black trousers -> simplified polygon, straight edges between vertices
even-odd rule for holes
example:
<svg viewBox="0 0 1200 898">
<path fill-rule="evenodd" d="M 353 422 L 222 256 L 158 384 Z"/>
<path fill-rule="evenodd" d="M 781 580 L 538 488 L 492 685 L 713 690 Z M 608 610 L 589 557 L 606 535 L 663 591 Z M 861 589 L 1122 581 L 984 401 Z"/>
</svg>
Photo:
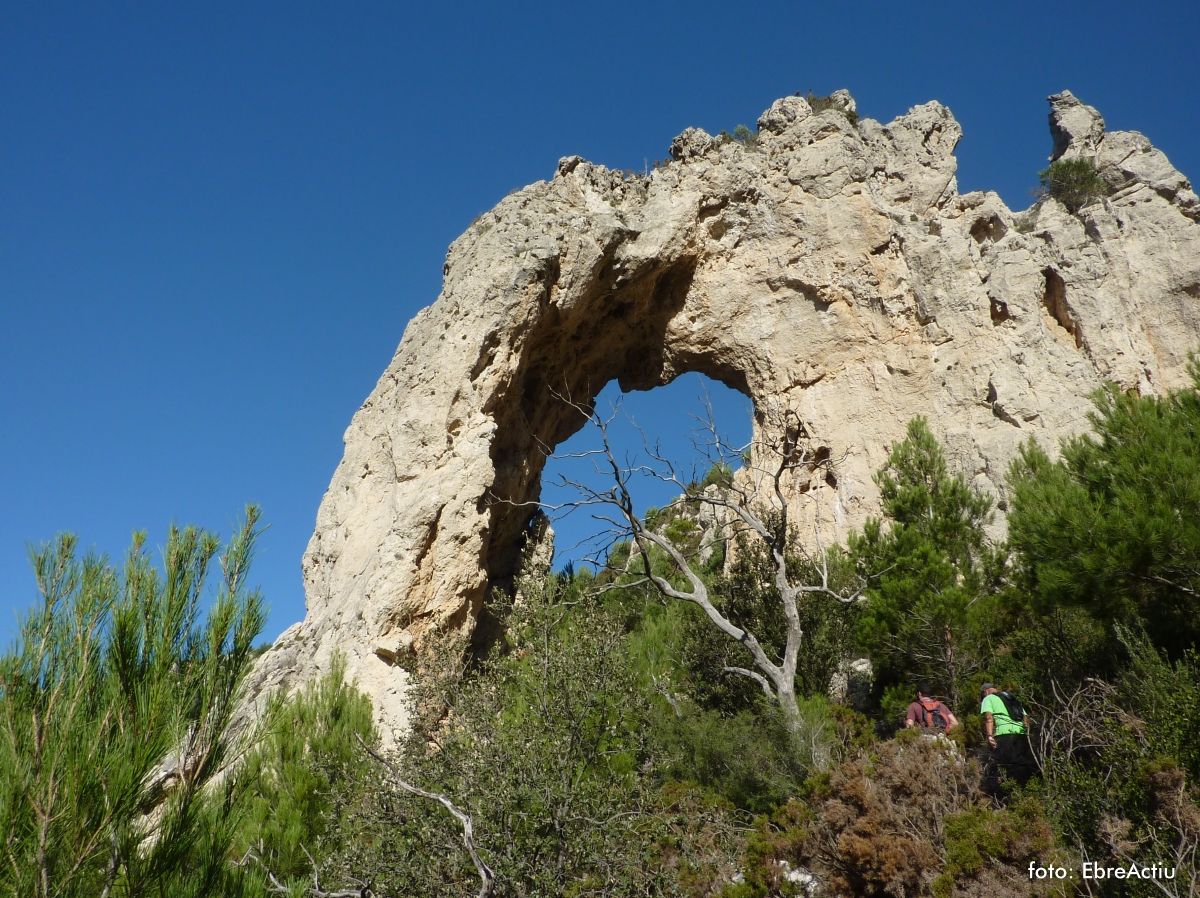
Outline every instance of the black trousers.
<svg viewBox="0 0 1200 898">
<path fill-rule="evenodd" d="M 1026 734 L 1005 734 L 996 737 L 996 745 L 991 752 L 984 769 L 982 786 L 983 790 L 994 797 L 1000 797 L 1002 780 L 1012 780 L 1023 786 L 1038 769 Z"/>
</svg>

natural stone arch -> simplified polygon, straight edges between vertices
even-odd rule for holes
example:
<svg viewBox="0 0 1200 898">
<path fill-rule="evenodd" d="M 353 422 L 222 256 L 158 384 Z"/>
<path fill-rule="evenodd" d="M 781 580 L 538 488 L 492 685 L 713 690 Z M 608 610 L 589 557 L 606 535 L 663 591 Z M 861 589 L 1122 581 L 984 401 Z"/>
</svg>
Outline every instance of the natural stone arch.
<svg viewBox="0 0 1200 898">
<path fill-rule="evenodd" d="M 654 269 L 601 297 L 596 303 L 563 310 L 552 302 L 553 285 L 547 287 L 546 309 L 529 331 L 527 347 L 509 382 L 499 390 L 490 405 L 497 427 L 491 453 L 495 476 L 488 496 L 480 497 L 489 507 L 487 567 L 491 581 L 504 580 L 514 572 L 521 535 L 531 518 L 531 504 L 537 502 L 547 453 L 578 431 L 585 423 L 573 403 L 590 409 L 601 389 L 615 379 L 623 390 L 646 389 L 662 384 L 671 366 L 665 334 L 670 319 L 684 306 L 694 272 L 694 260 L 686 259 Z"/>
<path fill-rule="evenodd" d="M 386 724 L 401 721 L 405 654 L 434 628 L 473 626 L 492 579 L 510 576 L 528 511 L 493 499 L 535 500 L 544 453 L 580 423 L 555 392 L 589 401 L 613 378 L 625 388 L 647 389 L 694 370 L 739 389 L 752 399 L 759 423 L 785 409 L 796 413 L 839 463 L 838 475 L 824 486 L 823 522 L 840 535 L 878 507 L 871 476 L 913 415 L 928 417 L 958 469 L 995 494 L 1019 444 L 1032 435 L 1048 446 L 1087 427 L 1088 397 L 1104 379 L 1147 392 L 1180 384 L 1200 327 L 1200 238 L 1196 200 L 1182 177 L 1138 135 L 1105 134 L 1099 115 L 1064 93 L 1052 99 L 1057 153 L 1095 152 L 1117 193 L 1075 215 L 1049 200 L 1016 217 L 995 194 L 957 194 L 953 150 L 961 131 L 947 109 L 930 102 L 887 124 L 853 119 L 835 108 L 815 115 L 801 97 L 784 98 L 762 115 L 756 145 L 721 142 L 691 128 L 671 145 L 676 161 L 646 177 L 626 176 L 572 157 L 561 162 L 556 177 L 516 192 L 474 223 L 450 248 L 441 297 L 410 323 L 392 362 L 347 430 L 345 453 L 323 502 L 304 562 L 308 614 L 280 638 L 255 675 L 257 692 L 318 672 L 340 650 Z M 1059 323 L 1043 312 L 1048 269 L 1083 343 L 1055 340 Z M 1121 149 L 1141 146 L 1138 169 Z"/>
</svg>

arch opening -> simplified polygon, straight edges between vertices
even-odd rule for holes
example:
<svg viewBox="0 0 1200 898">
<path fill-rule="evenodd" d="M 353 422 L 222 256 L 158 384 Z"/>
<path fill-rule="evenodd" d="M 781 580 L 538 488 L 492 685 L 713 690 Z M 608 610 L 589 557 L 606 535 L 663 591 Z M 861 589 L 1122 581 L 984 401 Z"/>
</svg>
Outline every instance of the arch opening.
<svg viewBox="0 0 1200 898">
<path fill-rule="evenodd" d="M 559 266 L 548 266 L 540 277 L 538 308 L 520 335 L 520 345 L 512 348 L 520 363 L 485 408 L 497 426 L 490 452 L 495 476 L 489 488 L 479 499 L 479 510 L 487 514 L 483 560 L 489 588 L 509 588 L 520 563 L 521 552 L 536 520 L 544 464 L 556 448 L 583 427 L 603 390 L 650 391 L 693 371 L 718 383 L 713 390 L 737 392 L 748 406 L 753 393 L 745 370 L 735 362 L 746 354 L 731 346 L 688 346 L 673 338 L 671 327 L 684 311 L 696 272 L 696 260 L 686 256 L 664 264 L 660 259 L 633 265 L 615 257 L 604 261 L 591 294 L 580 301 L 560 305 L 558 292 Z"/>
<path fill-rule="evenodd" d="M 698 372 L 687 372 L 663 386 L 646 391 L 623 392 L 615 381 L 602 390 L 593 404 L 598 414 L 609 421 L 608 440 L 618 462 L 650 461 L 650 453 L 669 460 L 680 480 L 686 483 L 702 483 L 723 477 L 722 464 L 731 473 L 739 467 L 738 455 L 751 443 L 753 406 L 747 394 Z M 541 477 L 540 498 L 554 531 L 553 569 L 601 565 L 615 535 L 611 525 L 598 517 L 604 510 L 579 504 L 580 488 L 602 490 L 612 485 L 612 473 L 604 469 L 601 435 L 590 422 L 560 444 L 548 459 Z M 631 490 L 638 516 L 676 501 L 681 493 L 679 485 L 642 472 L 631 479 Z"/>
</svg>

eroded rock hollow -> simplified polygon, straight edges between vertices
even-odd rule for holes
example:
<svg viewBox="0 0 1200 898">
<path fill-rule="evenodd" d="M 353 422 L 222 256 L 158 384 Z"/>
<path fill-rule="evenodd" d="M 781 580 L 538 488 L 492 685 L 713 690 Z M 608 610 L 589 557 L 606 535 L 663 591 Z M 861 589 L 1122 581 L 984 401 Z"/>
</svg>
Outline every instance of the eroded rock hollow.
<svg viewBox="0 0 1200 898">
<path fill-rule="evenodd" d="M 760 117 L 758 137 L 748 146 L 688 129 L 671 146 L 673 161 L 645 177 L 624 175 L 574 157 L 560 161 L 556 176 L 512 194 L 479 219 L 449 248 L 442 294 L 410 322 L 393 360 L 345 433 L 345 453 L 322 503 L 304 562 L 308 615 L 280 638 L 258 667 L 252 688 L 258 693 L 317 674 L 339 650 L 387 728 L 403 725 L 407 673 L 398 661 L 436 627 L 472 627 L 493 582 L 511 577 L 535 499 L 546 454 L 582 423 L 561 396 L 587 404 L 614 378 L 625 389 L 648 389 L 697 370 L 751 397 L 759 425 L 781 409 L 797 414 L 837 462 L 837 476 L 815 485 L 827 523 L 841 535 L 878 509 L 872 474 L 913 415 L 927 416 L 956 467 L 1003 503 L 1003 476 L 1020 443 L 1034 436 L 1047 447 L 1086 428 L 1090 394 L 1106 380 L 1145 394 L 1183 385 L 1187 355 L 1200 338 L 1200 206 L 1186 179 L 1140 133 L 1106 132 L 1100 115 L 1065 92 L 1050 98 L 1053 156 L 1094 158 L 1111 194 L 1073 214 L 1052 198 L 1014 214 L 995 193 L 958 194 L 954 150 L 962 131 L 947 108 L 931 101 L 888 123 L 854 119 L 851 96 L 839 91 L 831 108 L 816 114 L 800 96 L 778 100 Z"/>
</svg>

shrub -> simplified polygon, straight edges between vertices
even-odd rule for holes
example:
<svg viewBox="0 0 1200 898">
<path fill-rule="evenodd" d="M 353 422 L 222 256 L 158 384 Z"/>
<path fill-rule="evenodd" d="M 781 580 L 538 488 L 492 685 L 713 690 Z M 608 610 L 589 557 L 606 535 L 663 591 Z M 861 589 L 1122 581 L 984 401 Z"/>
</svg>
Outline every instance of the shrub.
<svg viewBox="0 0 1200 898">
<path fill-rule="evenodd" d="M 1175 759 L 1155 754 L 1165 738 L 1169 742 L 1173 734 L 1162 734 L 1118 705 L 1118 692 L 1102 681 L 1092 680 L 1040 711 L 1044 719 L 1041 741 L 1047 749 L 1043 781 L 1031 783 L 1027 791 L 1043 797 L 1064 844 L 1072 846 L 1075 857 L 1093 860 L 1104 866 L 1163 863 L 1177 868 L 1176 890 L 1168 894 L 1194 894 L 1199 872 L 1195 847 L 1200 841 L 1200 812 L 1195 787 Z M 1139 700 L 1152 706 L 1162 699 L 1179 706 L 1186 696 L 1139 696 Z M 1145 688 L 1156 693 L 1161 684 L 1147 683 Z M 1155 894 L 1150 890 L 1134 891 L 1133 895 Z M 1133 670 L 1148 662 L 1135 662 Z"/>
<path fill-rule="evenodd" d="M 923 892 L 943 863 L 939 834 L 947 816 L 970 808 L 978 777 L 977 769 L 963 760 L 948 743 L 905 733 L 902 737 L 880 745 L 876 751 L 861 755 L 834 770 L 826 787 L 815 796 L 818 802 L 810 847 L 814 865 L 820 869 L 836 894 L 914 896 Z"/>
<path fill-rule="evenodd" d="M 807 890 L 786 880 L 787 870 L 802 867 L 805 861 L 805 847 L 811 837 L 812 811 L 808 804 L 793 799 L 769 814 L 758 817 L 747 839 L 743 860 L 743 883 L 724 889 L 720 898 L 764 898 L 768 896 L 797 896 L 807 894 Z"/>
<path fill-rule="evenodd" d="M 1036 227 L 1038 216 L 1038 204 L 1036 204 L 1025 212 L 1020 214 L 1014 215 L 1013 220 L 1014 229 L 1019 233 L 1024 235 L 1028 235 L 1032 233 Z M 1040 187 L 1033 192 L 1035 196 L 1040 197 L 1044 195 Z"/>
<path fill-rule="evenodd" d="M 1028 879 L 1028 861 L 1052 858 L 1053 834 L 1041 805 L 1031 798 L 1006 810 L 996 810 L 978 802 L 979 769 L 974 762 L 963 757 L 950 742 L 907 731 L 839 766 L 814 793 L 814 810 L 807 828 L 811 834 L 797 858 L 827 882 L 831 894 L 882 895 L 905 898 L 927 895 L 1045 895 L 1048 886 Z"/>
<path fill-rule="evenodd" d="M 671 875 L 665 871 L 646 872 L 646 829 L 664 821 L 652 819 L 654 757 L 648 752 L 645 713 L 652 700 L 639 687 L 624 650 L 625 632 L 619 617 L 582 599 L 565 603 L 556 577 L 542 581 L 522 580 L 521 597 L 508 616 L 508 651 L 495 653 L 461 683 L 440 682 L 437 671 L 426 671 L 418 691 L 417 725 L 395 761 L 410 783 L 444 794 L 473 817 L 476 844 L 497 877 L 498 895 L 595 895 L 603 884 L 605 895 L 639 894 L 643 879 Z M 383 779 L 343 797 L 335 813 L 323 878 L 334 884 L 371 876 L 381 893 L 426 896 L 471 893 L 476 871 L 464 855 L 459 825 L 437 804 L 402 791 Z"/>
<path fill-rule="evenodd" d="M 1194 649 L 1189 649 L 1179 660 L 1172 662 L 1165 659 L 1144 634 L 1132 634 L 1119 627 L 1118 636 L 1129 657 L 1129 661 L 1117 684 L 1119 699 L 1122 705 L 1147 723 L 1146 738 L 1155 754 L 1172 757 L 1194 776 L 1200 775 L 1200 708 L 1195 699 L 1200 690 L 1200 659 Z"/>
<path fill-rule="evenodd" d="M 665 527 L 663 533 L 672 543 L 683 549 L 693 551 L 697 547 L 691 543 L 697 542 L 700 534 L 699 527 L 694 520 L 684 517 L 675 517 Z"/>
<path fill-rule="evenodd" d="M 659 519 L 662 514 L 662 509 L 655 506 L 651 506 L 647 508 L 643 518 L 646 527 L 651 530 L 657 530 Z"/>
<path fill-rule="evenodd" d="M 748 148 L 754 148 L 758 142 L 758 132 L 743 123 L 738 125 L 730 132 L 723 129 L 716 136 L 717 142 L 723 144 L 733 142 L 738 143 Z"/>
<path fill-rule="evenodd" d="M 744 124 L 738 124 L 735 128 L 732 134 L 733 140 L 747 146 L 752 146 L 756 144 L 758 137 L 756 132 Z"/>
<path fill-rule="evenodd" d="M 1020 583 L 1034 610 L 1046 614 L 1056 608 L 1080 608 L 1111 634 L 1115 623 L 1146 632 L 1155 646 L 1175 660 L 1200 640 L 1195 598 L 1200 587 L 1200 519 L 1186 510 L 1200 507 L 1200 383 L 1194 368 L 1192 386 L 1162 397 L 1129 396 L 1112 385 L 1095 395 L 1096 411 L 1089 417 L 1095 433 L 1066 441 L 1056 462 L 1032 442 L 1024 446 L 1009 475 L 1012 508 L 1009 518 L 1009 538 Z M 1111 661 L 1120 656 L 1120 648 L 1112 638 L 1107 651 Z M 1099 669 L 1101 677 L 1113 672 Z"/>
<path fill-rule="evenodd" d="M 1099 173 L 1093 160 L 1082 157 L 1056 160 L 1046 169 L 1038 173 L 1043 192 L 1058 200 L 1072 213 L 1078 212 L 1081 208 L 1094 201 L 1108 195 L 1109 191 L 1108 186 Z"/>
<path fill-rule="evenodd" d="M 1002 594 L 990 627 L 992 649 L 987 678 L 1013 687 L 1018 693 L 1036 701 L 1051 694 L 1055 686 L 1078 683 L 1089 677 L 1110 675 L 1119 660 L 1114 652 L 1111 629 L 1082 607 L 1059 606 L 1046 609 L 1030 610 L 1028 593 L 1013 584 Z M 978 683 L 972 682 L 972 697 Z"/>
<path fill-rule="evenodd" d="M 807 91 L 805 98 L 813 112 L 817 114 L 830 110 L 836 111 L 842 114 L 852 125 L 856 125 L 858 121 L 858 116 L 856 111 L 849 109 L 831 95 L 818 95 L 811 91 Z"/>
<path fill-rule="evenodd" d="M 1002 810 L 977 804 L 945 818 L 945 867 L 933 884 L 934 896 L 1043 894 L 1053 891 L 1053 885 L 1033 883 L 1028 874 L 1028 865 L 1032 860 L 1043 866 L 1057 861 L 1059 866 L 1069 866 L 1066 854 L 1057 849 L 1052 830 L 1043 804 L 1035 796 L 1024 796 Z M 1068 893 L 1065 885 L 1060 889 L 1064 895 Z"/>
<path fill-rule="evenodd" d="M 345 660 L 336 655 L 328 673 L 293 696 L 276 698 L 268 709 L 266 725 L 254 750 L 247 756 L 241 775 L 246 784 L 246 811 L 236 851 L 238 857 L 253 847 L 260 863 L 282 881 L 307 879 L 312 873 L 311 859 L 331 823 L 334 792 L 353 788 L 360 769 L 368 763 L 356 738 L 372 744 L 377 741 L 369 698 L 344 681 Z"/>
<path fill-rule="evenodd" d="M 726 489 L 732 487 L 733 477 L 733 471 L 730 465 L 722 461 L 718 461 L 711 466 L 697 488 L 701 491 L 710 486 L 717 486 Z"/>
<path fill-rule="evenodd" d="M 731 806 L 721 798 L 690 783 L 668 782 L 649 798 L 648 812 L 636 824 L 639 843 L 648 846 L 645 854 L 638 855 L 655 875 L 637 895 L 668 895 L 683 898 L 712 898 L 718 883 L 729 882 L 737 870 L 744 824 Z M 601 890 L 602 895 L 612 894 Z"/>
<path fill-rule="evenodd" d="M 1200 862 L 1195 847 L 1200 841 L 1200 808 L 1196 787 L 1188 781 L 1184 771 L 1168 760 L 1143 765 L 1141 773 L 1148 795 L 1144 821 L 1139 828 L 1140 832 L 1130 832 L 1133 828 L 1127 820 L 1104 821 L 1108 841 L 1118 862 L 1133 862 L 1141 864 L 1161 863 L 1167 857 L 1175 867 L 1178 880 L 1177 895 L 1194 895 L 1200 882 Z"/>
<path fill-rule="evenodd" d="M 723 714 L 689 705 L 682 708 L 679 714 L 665 714 L 655 725 L 655 742 L 661 753 L 662 773 L 676 780 L 693 782 L 741 809 L 756 813 L 765 813 L 794 795 L 810 772 L 810 767 L 789 748 L 789 736 L 777 711 L 765 702 L 760 709 Z"/>
</svg>

